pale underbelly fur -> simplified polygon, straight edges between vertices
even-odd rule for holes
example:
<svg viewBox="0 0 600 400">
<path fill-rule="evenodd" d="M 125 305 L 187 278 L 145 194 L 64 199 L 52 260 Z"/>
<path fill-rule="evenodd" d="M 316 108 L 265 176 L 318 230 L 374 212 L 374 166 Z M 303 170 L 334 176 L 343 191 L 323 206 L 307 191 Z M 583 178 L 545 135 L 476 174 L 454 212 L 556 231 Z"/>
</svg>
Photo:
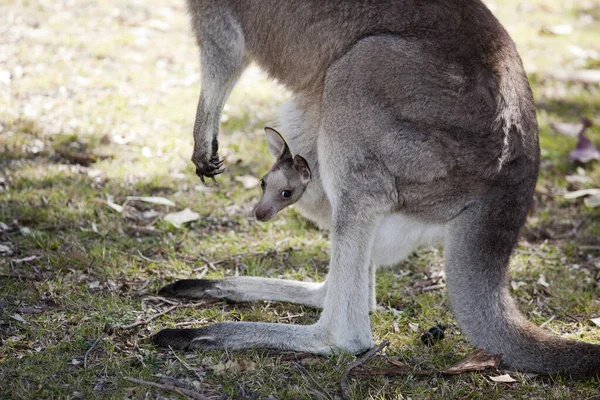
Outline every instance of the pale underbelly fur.
<svg viewBox="0 0 600 400">
<path fill-rule="evenodd" d="M 438 245 L 442 241 L 444 234 L 444 224 L 438 224 L 424 223 L 413 218 L 399 213 L 386 215 L 379 226 L 374 242 L 371 259 L 377 266 L 388 266 L 396 264 L 404 259 L 419 247 Z M 328 204 L 324 206 L 315 207 L 310 201 L 309 193 L 296 205 L 299 212 L 323 229 L 329 229 L 331 220 Z"/>
</svg>

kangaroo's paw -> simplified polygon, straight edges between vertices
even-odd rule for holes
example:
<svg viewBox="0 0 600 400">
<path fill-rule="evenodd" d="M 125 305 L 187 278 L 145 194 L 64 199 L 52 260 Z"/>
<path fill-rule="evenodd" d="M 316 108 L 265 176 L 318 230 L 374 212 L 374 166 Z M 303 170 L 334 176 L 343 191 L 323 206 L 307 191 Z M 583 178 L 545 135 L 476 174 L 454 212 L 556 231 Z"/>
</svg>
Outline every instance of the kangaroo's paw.
<svg viewBox="0 0 600 400">
<path fill-rule="evenodd" d="M 210 298 L 219 298 L 224 297 L 217 286 L 221 280 L 193 279 L 187 279 L 185 280 L 180 280 L 165 286 L 159 290 L 158 294 L 163 296 L 187 298 L 197 299 Z"/>
<path fill-rule="evenodd" d="M 162 347 L 171 347 L 175 349 L 189 349 L 193 348 L 208 349 L 222 348 L 218 339 L 218 335 L 212 327 L 215 325 L 209 325 L 209 326 L 193 329 L 165 329 L 152 336 L 152 342 L 156 345 Z"/>
</svg>

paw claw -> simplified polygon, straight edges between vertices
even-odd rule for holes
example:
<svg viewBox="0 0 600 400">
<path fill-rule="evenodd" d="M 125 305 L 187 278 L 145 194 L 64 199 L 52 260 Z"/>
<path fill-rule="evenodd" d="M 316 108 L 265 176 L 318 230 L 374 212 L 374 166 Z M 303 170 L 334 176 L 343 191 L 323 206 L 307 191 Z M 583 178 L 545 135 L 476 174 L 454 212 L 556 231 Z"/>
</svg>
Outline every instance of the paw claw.
<svg viewBox="0 0 600 400">
<path fill-rule="evenodd" d="M 158 294 L 164 296 L 186 298 L 191 298 L 200 299 L 213 297 L 209 294 L 209 290 L 216 289 L 216 285 L 219 280 L 197 279 L 185 279 L 174 282 L 163 287 L 158 292 Z"/>
<path fill-rule="evenodd" d="M 169 347 L 180 350 L 193 348 L 212 349 L 220 347 L 217 339 L 210 334 L 214 325 L 210 325 L 205 327 L 193 329 L 165 329 L 160 331 L 151 337 L 152 343 L 157 346 L 162 347 Z"/>
<path fill-rule="evenodd" d="M 222 168 L 224 160 L 220 160 L 218 154 L 213 154 L 208 162 L 196 161 L 193 158 L 193 161 L 196 166 L 196 171 L 197 177 L 198 175 L 204 184 L 205 182 L 205 177 L 212 178 L 214 179 L 215 176 L 220 174 L 224 172 L 226 168 Z"/>
</svg>

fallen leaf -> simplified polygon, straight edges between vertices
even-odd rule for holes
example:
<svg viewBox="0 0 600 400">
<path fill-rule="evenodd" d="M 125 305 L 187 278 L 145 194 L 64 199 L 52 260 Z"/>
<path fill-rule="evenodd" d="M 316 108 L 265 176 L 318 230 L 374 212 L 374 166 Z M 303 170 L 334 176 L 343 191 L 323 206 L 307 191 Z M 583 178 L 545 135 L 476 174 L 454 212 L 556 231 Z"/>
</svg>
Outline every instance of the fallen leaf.
<svg viewBox="0 0 600 400">
<path fill-rule="evenodd" d="M 491 376 L 489 377 L 492 381 L 497 382 L 505 383 L 509 383 L 518 382 L 508 374 L 503 374 L 505 375 L 501 375 L 493 377 Z"/>
<path fill-rule="evenodd" d="M 548 35 L 568 35 L 572 34 L 573 30 L 573 26 L 566 24 L 562 24 L 558 25 L 542 27 L 541 32 Z"/>
<path fill-rule="evenodd" d="M 188 208 L 178 212 L 172 213 L 165 215 L 164 220 L 169 222 L 178 229 L 185 223 L 197 220 L 201 217 L 199 214 L 193 211 Z"/>
<path fill-rule="evenodd" d="M 578 137 L 581 131 L 586 128 L 586 120 L 591 125 L 591 121 L 586 119 L 581 122 L 574 123 L 570 122 L 565 122 L 551 121 L 550 124 L 551 128 L 557 132 L 563 135 L 571 137 Z"/>
<path fill-rule="evenodd" d="M 586 196 L 595 196 L 600 195 L 600 189 L 596 188 L 592 188 L 594 189 L 584 189 L 565 193 L 564 196 L 565 199 L 574 199 Z"/>
<path fill-rule="evenodd" d="M 600 327 L 600 317 L 596 318 L 591 319 L 592 322 L 596 325 Z"/>
<path fill-rule="evenodd" d="M 170 206 L 176 206 L 176 204 L 172 201 L 163 197 L 150 196 L 150 197 L 128 196 L 127 196 L 126 200 L 129 201 L 140 201 L 155 204 Z"/>
<path fill-rule="evenodd" d="M 578 140 L 576 147 L 570 154 L 570 160 L 577 161 L 583 163 L 587 163 L 593 160 L 600 160 L 600 152 L 594 144 L 585 134 L 586 130 L 591 124 L 586 127 L 584 124 L 585 128 L 579 133 Z"/>
<path fill-rule="evenodd" d="M 259 184 L 260 180 L 257 178 L 253 176 L 249 175 L 242 175 L 244 176 L 239 176 L 235 177 L 235 181 L 242 183 L 243 187 L 246 189 L 251 189 L 255 187 Z"/>
<path fill-rule="evenodd" d="M 38 256 L 29 256 L 27 257 L 26 257 L 18 259 L 13 259 L 12 262 L 16 264 L 32 261 L 38 258 Z"/>
<path fill-rule="evenodd" d="M 446 369 L 445 369 L 440 372 L 447 374 L 457 374 L 474 371 L 479 371 L 488 368 L 497 368 L 499 367 L 502 355 L 501 354 L 489 355 L 485 353 L 483 349 L 478 349 L 462 360 Z"/>
<path fill-rule="evenodd" d="M 584 199 L 584 203 L 586 206 L 591 208 L 600 207 L 600 194 L 594 194 L 596 195 L 592 195 Z"/>
<path fill-rule="evenodd" d="M 589 69 L 587 70 L 582 70 L 566 71 L 558 70 L 550 74 L 551 77 L 557 80 L 571 82 L 575 82 L 587 84 L 594 84 L 600 82 L 600 70 Z"/>
<path fill-rule="evenodd" d="M 106 204 L 114 210 L 118 212 L 118 213 L 122 213 L 123 211 L 123 206 L 122 206 L 118 204 L 113 201 L 114 200 L 113 196 L 107 195 L 106 198 L 107 196 Z"/>
<path fill-rule="evenodd" d="M 88 166 L 93 163 L 95 163 L 98 159 L 98 157 L 92 154 L 85 153 L 81 152 L 72 152 L 60 149 L 56 149 L 55 151 L 68 161 L 72 163 L 78 164 L 84 166 Z"/>
<path fill-rule="evenodd" d="M 24 314 L 35 314 L 42 313 L 43 311 L 41 308 L 33 306 L 34 307 L 28 306 L 22 306 L 17 308 L 17 311 Z"/>
<path fill-rule="evenodd" d="M 547 282 L 547 281 L 544 274 L 540 274 L 539 279 L 538 277 L 537 283 L 547 288 L 551 285 Z"/>
<path fill-rule="evenodd" d="M 143 211 L 141 215 L 143 219 L 149 220 L 155 218 L 159 216 L 159 213 L 156 211 L 152 209 L 153 210 Z"/>
<path fill-rule="evenodd" d="M 11 248 L 8 245 L 0 244 L 0 255 L 11 255 L 13 252 Z"/>
<path fill-rule="evenodd" d="M 11 316 L 11 318 L 19 322 L 23 323 L 27 323 L 27 322 L 22 316 L 18 314 L 15 314 Z"/>
<path fill-rule="evenodd" d="M 87 255 L 81 252 L 77 251 L 70 251 L 65 254 L 68 258 L 79 261 L 80 262 L 84 264 L 90 264 L 91 262 Z"/>
<path fill-rule="evenodd" d="M 98 281 L 93 281 L 88 284 L 88 288 L 91 289 L 96 289 L 100 286 L 100 282 Z"/>
<path fill-rule="evenodd" d="M 258 364 L 249 360 L 239 359 L 241 360 L 231 360 L 225 363 L 221 363 L 207 367 L 210 369 L 217 375 L 222 375 L 226 373 L 231 373 L 236 374 L 244 371 L 248 371 L 257 370 Z"/>
<path fill-rule="evenodd" d="M 583 175 L 568 175 L 564 177 L 567 182 L 572 184 L 579 183 L 583 184 L 590 183 L 593 181 L 591 177 Z"/>
<path fill-rule="evenodd" d="M 82 364 L 82 362 L 75 358 L 73 358 L 71 362 L 71 364 L 76 366 Z"/>
</svg>

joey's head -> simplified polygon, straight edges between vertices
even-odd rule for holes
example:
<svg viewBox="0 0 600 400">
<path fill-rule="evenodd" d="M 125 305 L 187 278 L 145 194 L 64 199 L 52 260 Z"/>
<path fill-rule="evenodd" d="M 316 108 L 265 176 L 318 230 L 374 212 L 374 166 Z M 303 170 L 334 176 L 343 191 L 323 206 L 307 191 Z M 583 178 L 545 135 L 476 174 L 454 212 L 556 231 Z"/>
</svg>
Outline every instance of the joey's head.
<svg viewBox="0 0 600 400">
<path fill-rule="evenodd" d="M 292 156 L 287 144 L 281 135 L 275 130 L 271 128 L 265 128 L 269 152 L 277 159 L 268 172 L 261 180 L 261 188 L 263 193 L 254 211 L 256 219 L 263 222 L 273 218 L 282 209 L 298 201 L 303 194 L 311 180 L 311 173 L 308 164 L 304 158 L 298 155 Z"/>
</svg>

